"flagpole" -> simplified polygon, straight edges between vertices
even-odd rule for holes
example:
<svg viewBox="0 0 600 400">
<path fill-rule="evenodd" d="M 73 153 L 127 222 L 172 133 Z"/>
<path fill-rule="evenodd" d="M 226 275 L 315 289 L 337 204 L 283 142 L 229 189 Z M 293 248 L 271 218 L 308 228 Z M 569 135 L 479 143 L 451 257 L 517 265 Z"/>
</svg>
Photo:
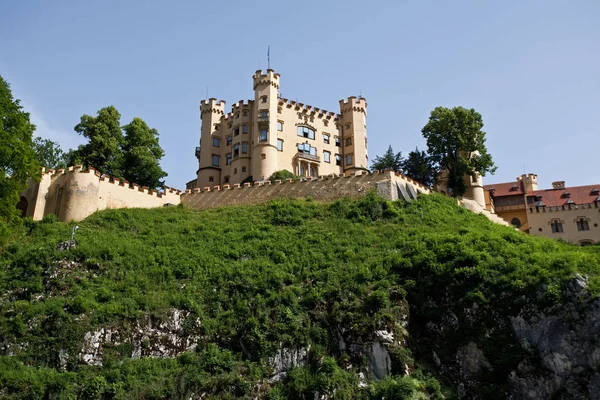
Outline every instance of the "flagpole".
<svg viewBox="0 0 600 400">
<path fill-rule="evenodd" d="M 270 44 L 268 47 L 268 51 L 267 55 L 268 59 L 268 69 L 270 69 Z"/>
</svg>

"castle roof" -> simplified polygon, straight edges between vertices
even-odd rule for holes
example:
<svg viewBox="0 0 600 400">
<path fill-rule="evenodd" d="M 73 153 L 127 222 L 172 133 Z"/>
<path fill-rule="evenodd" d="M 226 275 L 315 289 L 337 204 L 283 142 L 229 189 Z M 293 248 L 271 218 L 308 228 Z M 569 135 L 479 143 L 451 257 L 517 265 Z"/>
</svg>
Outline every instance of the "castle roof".
<svg viewBox="0 0 600 400">
<path fill-rule="evenodd" d="M 559 189 L 552 189 L 538 190 L 527 194 L 541 199 L 546 206 L 561 206 L 567 204 L 589 204 L 600 200 L 599 192 L 600 184 L 593 185 L 589 185 L 572 187 L 567 187 Z"/>
<path fill-rule="evenodd" d="M 504 196 L 521 195 L 525 194 L 522 181 L 515 181 L 513 182 L 509 182 L 493 184 L 484 185 L 484 190 L 493 190 L 493 195 L 495 198 Z"/>
</svg>

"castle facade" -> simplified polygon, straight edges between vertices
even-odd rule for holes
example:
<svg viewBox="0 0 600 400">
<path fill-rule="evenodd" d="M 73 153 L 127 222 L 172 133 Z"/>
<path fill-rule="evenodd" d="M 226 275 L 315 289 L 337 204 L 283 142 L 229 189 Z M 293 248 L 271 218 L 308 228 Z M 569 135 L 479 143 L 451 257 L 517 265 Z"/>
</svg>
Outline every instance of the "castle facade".
<svg viewBox="0 0 600 400">
<path fill-rule="evenodd" d="M 200 110 L 201 124 L 200 146 L 195 149 L 199 164 L 196 179 L 187 183 L 187 189 L 191 189 L 266 180 L 276 171 L 287 170 L 301 177 L 314 177 L 332 174 L 349 174 L 353 172 L 368 169 L 366 118 L 367 103 L 364 98 L 350 97 L 339 102 L 340 108 L 337 113 L 279 97 L 280 75 L 269 68 L 265 73 L 259 69 L 253 76 L 254 99 L 239 102 L 233 105 L 230 112 L 225 113 L 225 102 L 213 98 L 201 101 Z"/>
</svg>

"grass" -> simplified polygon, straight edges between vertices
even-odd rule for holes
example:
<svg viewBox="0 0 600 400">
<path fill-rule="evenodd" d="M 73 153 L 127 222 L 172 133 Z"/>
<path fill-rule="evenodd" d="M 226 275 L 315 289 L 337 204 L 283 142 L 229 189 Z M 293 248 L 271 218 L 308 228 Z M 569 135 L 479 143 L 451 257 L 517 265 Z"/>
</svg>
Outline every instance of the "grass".
<svg viewBox="0 0 600 400">
<path fill-rule="evenodd" d="M 598 246 L 578 247 L 548 239 L 529 237 L 458 207 L 450 200 L 438 195 L 425 196 L 410 204 L 388 202 L 372 193 L 360 200 L 343 199 L 327 205 L 308 201 L 275 201 L 261 206 L 231 207 L 199 212 L 178 206 L 151 210 L 131 209 L 100 211 L 78 224 L 76 249 L 58 252 L 55 244 L 70 238 L 73 224 L 58 223 L 51 217 L 39 222 L 27 221 L 22 231 L 16 233 L 0 254 L 0 336 L 7 356 L 0 357 L 0 396 L 4 398 L 44 398 L 50 394 L 58 398 L 183 398 L 193 392 L 204 392 L 213 398 L 263 397 L 274 398 L 303 398 L 317 391 L 338 398 L 388 398 L 453 397 L 452 390 L 442 386 L 420 360 L 422 352 L 413 336 L 427 335 L 422 323 L 443 318 L 444 308 L 430 305 L 446 303 L 455 310 L 466 310 L 476 304 L 481 313 L 476 322 L 455 333 L 453 345 L 477 339 L 487 344 L 486 353 L 497 370 L 511 369 L 521 355 L 516 347 L 511 351 L 509 334 L 501 329 L 487 341 L 485 337 L 500 316 L 513 315 L 530 302 L 547 308 L 562 303 L 562 287 L 576 273 L 588 274 L 593 294 L 600 288 Z M 189 311 L 185 332 L 202 337 L 197 350 L 172 359 L 131 359 L 127 347 L 106 354 L 103 368 L 83 366 L 77 358 L 85 333 L 100 327 L 123 327 L 145 316 L 164 317 L 173 308 Z M 365 364 L 365 358 L 339 348 L 339 329 L 346 339 L 359 343 L 373 341 L 373 331 L 386 328 L 412 344 L 407 349 L 396 344 L 392 378 L 359 389 L 357 373 Z M 281 383 L 269 385 L 267 361 L 281 347 L 310 348 L 308 366 L 292 370 Z M 66 370 L 58 370 L 58 353 L 70 354 Z M 495 342 L 509 345 L 502 358 L 493 355 Z M 410 314 L 411 336 L 398 322 Z M 401 376 L 406 362 L 417 372 L 409 377 Z M 548 288 L 540 298 L 540 287 Z"/>
</svg>

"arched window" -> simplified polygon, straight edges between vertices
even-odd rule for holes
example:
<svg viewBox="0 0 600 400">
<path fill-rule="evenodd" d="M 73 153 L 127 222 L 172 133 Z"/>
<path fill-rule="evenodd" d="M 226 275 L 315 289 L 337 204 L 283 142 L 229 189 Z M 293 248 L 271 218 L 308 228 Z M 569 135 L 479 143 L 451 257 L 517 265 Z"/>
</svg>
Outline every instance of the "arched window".
<svg viewBox="0 0 600 400">
<path fill-rule="evenodd" d="M 578 231 L 589 231 L 589 224 L 587 219 L 583 217 L 580 217 L 575 221 L 577 226 Z"/>
<path fill-rule="evenodd" d="M 593 241 L 589 240 L 583 240 L 578 243 L 582 246 L 592 245 L 593 243 Z"/>
<path fill-rule="evenodd" d="M 517 218 L 516 217 L 511 220 L 511 225 L 512 225 L 517 228 L 520 228 L 521 226 L 521 221 Z"/>
<path fill-rule="evenodd" d="M 298 126 L 298 136 L 310 139 L 315 139 L 315 131 L 312 129 L 308 127 L 304 126 Z"/>
<path fill-rule="evenodd" d="M 552 233 L 562 233 L 563 231 L 563 229 L 562 222 L 558 220 L 554 220 L 549 224 L 551 225 Z"/>
</svg>

